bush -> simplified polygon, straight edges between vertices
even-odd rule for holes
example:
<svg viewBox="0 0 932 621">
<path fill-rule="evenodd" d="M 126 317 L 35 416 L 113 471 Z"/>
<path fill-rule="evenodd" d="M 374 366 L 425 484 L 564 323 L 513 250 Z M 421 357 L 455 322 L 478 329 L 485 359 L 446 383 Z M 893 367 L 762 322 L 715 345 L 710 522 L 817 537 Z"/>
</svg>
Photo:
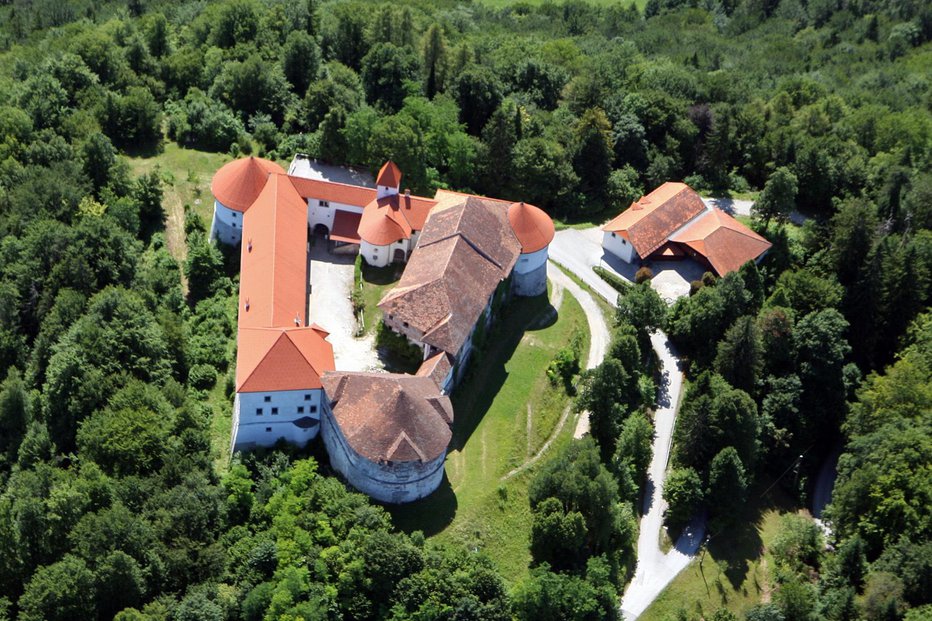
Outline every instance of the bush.
<svg viewBox="0 0 932 621">
<path fill-rule="evenodd" d="M 574 351 L 572 347 L 564 347 L 558 351 L 556 355 L 548 367 L 547 374 L 551 384 L 555 386 L 562 382 L 565 389 L 570 392 L 572 388 L 572 378 L 579 372 L 580 366 L 579 354 Z"/>
<path fill-rule="evenodd" d="M 213 100 L 197 88 L 192 88 L 182 102 L 170 102 L 165 105 L 166 114 L 168 118 L 167 129 L 168 136 L 183 146 L 196 147 L 221 152 L 228 151 L 245 132 L 242 122 L 223 104 Z"/>
<path fill-rule="evenodd" d="M 647 266 L 643 266 L 637 270 L 635 277 L 636 284 L 641 284 L 648 281 L 652 279 L 654 275 L 653 271 Z"/>
<path fill-rule="evenodd" d="M 621 293 L 626 293 L 631 286 L 631 284 L 614 273 L 599 266 L 593 266 L 593 270 L 597 275 L 608 283 L 612 287 Z"/>
<path fill-rule="evenodd" d="M 384 349 L 395 356 L 397 356 L 404 365 L 409 366 L 416 367 L 423 361 L 423 355 L 421 349 L 408 341 L 406 337 L 395 332 L 388 327 L 384 322 L 380 321 L 377 329 L 376 338 L 376 347 L 380 349 Z"/>
<path fill-rule="evenodd" d="M 196 364 L 190 369 L 188 379 L 190 385 L 199 390 L 206 390 L 212 387 L 216 380 L 217 375 L 216 370 L 213 366 L 205 364 Z"/>
</svg>

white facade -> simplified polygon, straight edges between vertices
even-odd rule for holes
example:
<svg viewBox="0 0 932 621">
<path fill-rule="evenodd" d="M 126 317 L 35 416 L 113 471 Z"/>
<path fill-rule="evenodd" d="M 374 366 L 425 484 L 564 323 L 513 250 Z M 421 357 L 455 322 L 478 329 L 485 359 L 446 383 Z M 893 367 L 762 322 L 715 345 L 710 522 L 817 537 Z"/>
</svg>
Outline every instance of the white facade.
<svg viewBox="0 0 932 621">
<path fill-rule="evenodd" d="M 632 244 L 629 242 L 619 233 L 604 231 L 602 246 L 604 250 L 620 258 L 628 263 L 632 263 L 637 257 L 637 255 Z"/>
<path fill-rule="evenodd" d="M 424 463 L 418 461 L 404 462 L 375 462 L 360 455 L 348 443 L 328 407 L 322 418 L 322 436 L 332 467 L 344 477 L 348 483 L 361 492 L 381 502 L 397 504 L 411 502 L 427 496 L 438 488 L 443 479 L 446 450 L 431 461 Z"/>
<path fill-rule="evenodd" d="M 247 450 L 257 446 L 270 447 L 280 439 L 284 439 L 290 443 L 302 446 L 317 436 L 320 425 L 323 393 L 322 389 L 237 393 L 235 398 L 232 440 L 233 450 Z"/>
<path fill-rule="evenodd" d="M 546 293 L 547 260 L 549 247 L 545 247 L 535 252 L 520 255 L 513 271 L 513 291 L 517 296 L 530 297 Z"/>
<path fill-rule="evenodd" d="M 364 240 L 360 241 L 360 253 L 368 264 L 373 267 L 384 267 L 394 262 L 396 250 L 400 250 L 403 254 L 402 262 L 406 262 L 411 249 L 414 245 L 413 239 L 402 239 L 385 246 L 377 246 L 369 243 Z"/>
<path fill-rule="evenodd" d="M 227 207 L 215 199 L 209 239 L 216 239 L 222 243 L 230 245 L 235 245 L 241 242 L 242 236 L 243 214 Z"/>
<path fill-rule="evenodd" d="M 332 233 L 334 219 L 337 211 L 340 210 L 358 214 L 363 214 L 364 208 L 360 206 L 355 206 L 341 203 L 331 202 L 314 198 L 307 199 L 308 205 L 308 223 L 312 232 L 317 225 L 323 225 L 327 227 L 328 233 Z"/>
</svg>

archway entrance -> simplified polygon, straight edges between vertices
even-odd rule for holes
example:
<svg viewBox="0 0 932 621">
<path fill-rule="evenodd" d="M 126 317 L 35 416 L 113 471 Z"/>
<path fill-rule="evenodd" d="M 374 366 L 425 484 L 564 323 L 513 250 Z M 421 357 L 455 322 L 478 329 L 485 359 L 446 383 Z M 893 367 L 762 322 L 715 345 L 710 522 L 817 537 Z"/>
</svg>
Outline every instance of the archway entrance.
<svg viewBox="0 0 932 621">
<path fill-rule="evenodd" d="M 313 230 L 313 234 L 316 236 L 319 236 L 327 238 L 330 232 L 327 226 L 323 224 L 316 224 Z"/>
<path fill-rule="evenodd" d="M 395 248 L 392 261 L 395 263 L 401 263 L 405 262 L 406 258 L 406 254 L 404 249 L 400 248 Z"/>
</svg>

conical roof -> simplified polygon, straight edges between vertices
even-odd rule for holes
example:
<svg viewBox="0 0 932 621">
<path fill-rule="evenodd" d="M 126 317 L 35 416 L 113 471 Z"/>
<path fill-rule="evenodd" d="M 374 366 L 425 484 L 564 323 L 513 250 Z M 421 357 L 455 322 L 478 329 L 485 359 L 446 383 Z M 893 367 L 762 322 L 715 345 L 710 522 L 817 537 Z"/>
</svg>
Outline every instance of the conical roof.
<svg viewBox="0 0 932 621">
<path fill-rule="evenodd" d="M 216 200 L 226 207 L 239 212 L 245 212 L 257 198 L 265 185 L 270 173 L 285 174 L 284 168 L 273 162 L 265 159 L 250 156 L 227 163 L 216 172 L 211 182 L 211 191 Z"/>
<path fill-rule="evenodd" d="M 399 188 L 402 174 L 398 166 L 390 160 L 383 165 L 378 174 L 376 183 L 380 186 Z"/>
<path fill-rule="evenodd" d="M 522 247 L 522 255 L 538 251 L 544 248 L 553 240 L 555 233 L 555 228 L 552 220 L 543 210 L 523 202 L 511 204 L 508 210 L 508 219 L 514 233 Z"/>
</svg>

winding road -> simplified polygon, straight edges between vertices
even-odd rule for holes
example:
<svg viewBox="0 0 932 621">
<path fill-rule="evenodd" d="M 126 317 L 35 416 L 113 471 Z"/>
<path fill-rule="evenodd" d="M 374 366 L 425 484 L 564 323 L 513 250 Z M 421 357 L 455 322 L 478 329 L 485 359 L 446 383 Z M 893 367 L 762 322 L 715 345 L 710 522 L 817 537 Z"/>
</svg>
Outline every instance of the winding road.
<svg viewBox="0 0 932 621">
<path fill-rule="evenodd" d="M 655 433 L 637 545 L 637 565 L 634 576 L 622 598 L 621 611 L 625 621 L 633 621 L 644 611 L 673 579 L 687 566 L 697 553 L 704 534 L 704 522 L 698 518 L 686 528 L 671 550 L 665 553 L 660 546 L 663 513 L 666 507 L 662 494 L 670 453 L 674 428 L 682 391 L 683 377 L 675 350 L 665 334 L 658 331 L 651 335 L 651 344 L 659 359 L 662 377 L 661 391 L 654 417 Z M 552 261 L 567 269 L 613 306 L 617 306 L 617 292 L 591 269 L 601 263 L 601 248 L 580 248 L 579 235 L 562 235 L 558 232 L 550 251 Z M 549 269 L 552 279 L 566 287 L 580 302 L 587 316 L 590 326 L 606 320 L 590 295 L 563 274 L 553 278 L 559 269 Z M 597 365 L 607 352 L 607 342 L 600 352 L 596 350 L 594 334 L 587 367 L 592 369 L 594 352 L 600 354 Z M 560 276 L 572 283 L 576 290 L 565 284 Z M 580 416 L 580 426 L 585 417 L 588 426 L 588 417 Z M 586 298 L 591 304 L 583 303 Z"/>
</svg>

